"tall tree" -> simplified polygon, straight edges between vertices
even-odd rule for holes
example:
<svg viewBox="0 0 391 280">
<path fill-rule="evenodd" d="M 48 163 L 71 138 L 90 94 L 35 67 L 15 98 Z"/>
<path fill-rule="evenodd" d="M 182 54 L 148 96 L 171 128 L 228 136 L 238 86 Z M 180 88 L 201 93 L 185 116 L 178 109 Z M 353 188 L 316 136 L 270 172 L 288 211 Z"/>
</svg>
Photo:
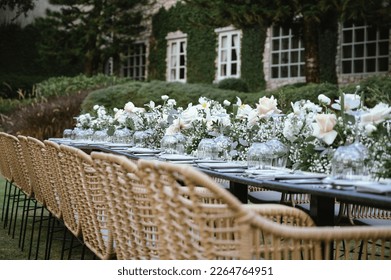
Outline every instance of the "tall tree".
<svg viewBox="0 0 391 280">
<path fill-rule="evenodd" d="M 0 8 L 5 10 L 9 9 L 16 12 L 14 19 L 18 17 L 22 14 L 27 14 L 27 12 L 33 9 L 37 0 L 0 0 Z"/>
<path fill-rule="evenodd" d="M 61 56 L 63 61 L 82 59 L 83 61 L 85 74 L 90 75 L 102 72 L 104 66 L 108 58 L 112 57 L 118 66 L 119 54 L 127 48 L 144 29 L 143 22 L 145 11 L 149 6 L 151 1 L 143 0 L 49 0 L 50 4 L 55 5 L 59 5 L 59 11 L 48 11 L 46 18 L 39 20 L 37 24 L 43 27 L 43 31 L 47 32 L 46 41 L 42 42 L 41 51 L 48 56 Z"/>
<path fill-rule="evenodd" d="M 229 22 L 239 26 L 256 24 L 260 24 L 267 27 L 273 24 L 291 27 L 303 40 L 305 51 L 306 82 L 320 82 L 319 56 L 319 38 L 323 29 L 336 29 L 337 21 L 350 20 L 360 20 L 372 24 L 390 24 L 391 14 L 391 0 L 375 0 L 371 1 L 363 0 L 265 0 L 261 1 L 257 0 L 184 0 L 189 4 L 201 6 L 212 11 L 210 14 L 214 16 L 217 20 Z"/>
</svg>

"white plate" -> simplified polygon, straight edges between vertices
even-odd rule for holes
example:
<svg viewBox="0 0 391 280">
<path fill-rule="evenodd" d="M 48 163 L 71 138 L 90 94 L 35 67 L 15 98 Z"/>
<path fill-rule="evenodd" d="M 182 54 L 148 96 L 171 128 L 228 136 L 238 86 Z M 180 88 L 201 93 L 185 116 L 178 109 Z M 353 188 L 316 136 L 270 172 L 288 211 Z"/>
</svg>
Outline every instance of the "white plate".
<svg viewBox="0 0 391 280">
<path fill-rule="evenodd" d="M 191 161 L 197 158 L 194 157 L 189 155 L 171 154 L 163 154 L 159 156 L 159 158 L 164 160 L 171 161 Z"/>
<path fill-rule="evenodd" d="M 202 168 L 211 169 L 231 169 L 242 168 L 244 169 L 248 167 L 239 163 L 231 162 L 220 162 L 222 163 L 216 162 L 211 162 L 209 163 L 198 163 L 198 166 Z"/>
<path fill-rule="evenodd" d="M 294 179 L 322 179 L 328 176 L 325 174 L 315 173 L 305 172 L 301 172 L 299 173 L 285 173 L 287 174 L 281 173 L 282 174 L 275 177 L 278 179 L 287 179 L 285 180 Z"/>
<path fill-rule="evenodd" d="M 247 169 L 246 171 L 245 169 L 245 173 L 253 175 L 270 176 L 283 175 L 287 175 L 289 174 L 285 172 L 280 170 L 266 169 Z"/>
<path fill-rule="evenodd" d="M 133 146 L 131 144 L 121 143 L 107 143 L 109 144 L 105 144 L 105 146 L 112 147 L 129 147 Z"/>
<path fill-rule="evenodd" d="M 391 191 L 391 184 L 385 184 L 377 182 L 361 181 L 357 182 L 355 182 L 354 185 L 356 186 L 356 190 L 359 192 L 379 193 L 390 193 Z"/>
<path fill-rule="evenodd" d="M 161 152 L 162 151 L 148 148 L 132 147 L 133 148 L 128 148 L 127 151 L 131 153 L 138 154 L 156 154 Z"/>
</svg>

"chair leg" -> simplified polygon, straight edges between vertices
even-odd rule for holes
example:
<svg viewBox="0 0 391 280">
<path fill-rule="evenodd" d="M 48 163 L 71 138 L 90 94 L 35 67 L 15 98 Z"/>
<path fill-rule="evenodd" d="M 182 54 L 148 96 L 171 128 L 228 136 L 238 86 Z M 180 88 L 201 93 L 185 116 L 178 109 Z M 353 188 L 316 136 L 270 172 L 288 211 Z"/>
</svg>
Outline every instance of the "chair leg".
<svg viewBox="0 0 391 280">
<path fill-rule="evenodd" d="M 18 211 L 21 206 L 20 207 L 21 198 L 19 197 L 24 196 L 24 194 L 19 188 L 18 190 L 17 200 L 16 204 L 15 215 L 13 226 L 12 235 L 12 239 L 16 238 L 15 237 L 16 226 L 18 215 Z M 24 200 L 23 197 L 22 200 Z"/>
<path fill-rule="evenodd" d="M 8 183 L 8 194 L 6 194 L 7 199 L 5 211 L 4 220 L 3 228 L 5 229 L 7 227 L 8 223 L 8 218 L 9 210 L 11 201 L 12 193 L 11 195 L 12 191 L 13 182 L 11 181 L 12 182 L 7 181 Z"/>
<path fill-rule="evenodd" d="M 17 199 L 17 192 L 18 188 L 14 186 L 14 189 L 11 202 L 12 202 L 11 211 L 9 218 L 8 233 L 9 236 L 11 233 L 12 226 L 14 214 L 15 202 Z"/>
<path fill-rule="evenodd" d="M 33 213 L 32 227 L 31 231 L 30 242 L 28 258 L 29 260 L 31 257 L 34 236 L 35 227 L 36 217 L 36 211 L 38 207 L 37 202 L 35 202 L 35 205 Z"/>
<path fill-rule="evenodd" d="M 26 216 L 25 216 L 26 211 L 28 211 L 30 199 L 26 196 L 23 202 L 23 206 L 20 228 L 19 236 L 19 240 L 18 244 L 19 248 L 21 248 L 23 235 L 25 227 L 24 226 Z"/>
<path fill-rule="evenodd" d="M 37 242 L 36 252 L 35 257 L 36 261 L 38 259 L 39 249 L 40 248 L 41 236 L 43 223 L 44 209 L 46 208 L 42 207 L 41 209 L 41 213 L 40 217 L 38 233 Z"/>
<path fill-rule="evenodd" d="M 24 246 L 26 237 L 27 227 L 29 216 L 29 214 L 30 210 L 36 211 L 37 204 L 36 200 L 29 199 L 27 203 L 27 208 L 25 214 L 26 212 L 26 214 L 23 226 L 23 234 L 21 244 L 20 246 L 22 251 L 24 250 Z M 32 201 L 34 205 L 33 205 L 32 209 L 30 209 L 30 202 Z"/>
<path fill-rule="evenodd" d="M 66 241 L 67 229 L 66 230 L 65 228 L 62 242 L 61 255 L 61 260 L 65 259 L 64 258 L 65 248 Z"/>
<path fill-rule="evenodd" d="M 7 198 L 8 198 L 7 193 L 9 185 L 9 183 L 7 179 L 5 182 L 5 186 L 3 199 L 2 210 L 1 221 L 4 221 L 5 217 L 6 206 Z"/>
</svg>

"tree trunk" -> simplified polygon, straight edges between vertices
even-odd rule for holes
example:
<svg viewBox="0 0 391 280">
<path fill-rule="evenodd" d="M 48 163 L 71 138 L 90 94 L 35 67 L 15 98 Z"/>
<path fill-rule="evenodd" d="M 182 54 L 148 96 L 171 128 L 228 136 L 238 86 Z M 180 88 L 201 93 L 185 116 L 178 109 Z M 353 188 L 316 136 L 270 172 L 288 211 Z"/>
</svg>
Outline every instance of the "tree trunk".
<svg viewBox="0 0 391 280">
<path fill-rule="evenodd" d="M 305 75 L 307 83 L 320 83 L 319 58 L 319 54 L 318 23 L 312 20 L 304 19 L 303 34 L 303 39 L 305 51 Z"/>
</svg>

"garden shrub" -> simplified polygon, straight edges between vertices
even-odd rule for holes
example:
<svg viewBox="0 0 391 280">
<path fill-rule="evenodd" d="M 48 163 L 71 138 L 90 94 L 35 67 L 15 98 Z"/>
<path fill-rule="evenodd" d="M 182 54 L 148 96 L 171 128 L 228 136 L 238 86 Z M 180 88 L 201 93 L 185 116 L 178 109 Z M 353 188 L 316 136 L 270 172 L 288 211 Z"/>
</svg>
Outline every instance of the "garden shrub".
<svg viewBox="0 0 391 280">
<path fill-rule="evenodd" d="M 364 98 L 364 104 L 370 108 L 376 105 L 377 103 L 382 102 L 386 103 L 391 104 L 391 75 L 384 76 L 380 75 L 376 75 L 363 80 L 356 84 L 348 85 L 341 88 L 341 91 L 348 93 L 354 93 L 357 85 L 360 85 L 360 89 L 359 94 L 363 94 Z"/>
<path fill-rule="evenodd" d="M 284 112 L 288 112 L 291 108 L 291 104 L 299 100 L 309 100 L 315 103 L 318 103 L 318 97 L 321 93 L 327 96 L 332 100 L 337 99 L 339 95 L 339 90 L 337 86 L 333 84 L 327 83 L 323 83 L 321 84 L 303 84 L 291 85 L 285 86 L 275 90 L 265 92 L 265 95 L 269 97 L 273 95 L 278 101 L 278 107 Z"/>
<path fill-rule="evenodd" d="M 82 112 L 91 112 L 93 105 L 102 105 L 109 109 L 116 107 L 121 109 L 129 101 L 140 107 L 152 100 L 157 104 L 162 104 L 161 96 L 166 95 L 176 100 L 178 106 L 186 107 L 190 103 L 196 104 L 201 96 L 207 97 L 220 102 L 227 100 L 232 103 L 236 103 L 236 96 L 239 96 L 244 102 L 256 100 L 258 99 L 254 97 L 259 93 L 249 93 L 237 92 L 229 90 L 222 90 L 210 85 L 200 84 L 186 84 L 175 82 L 152 81 L 150 82 L 131 82 L 91 92 L 83 103 L 82 108 Z"/>
<path fill-rule="evenodd" d="M 243 79 L 237 78 L 228 78 L 222 80 L 218 83 L 218 87 L 219 89 L 232 90 L 242 92 L 249 92 L 249 88 L 247 84 Z"/>
<path fill-rule="evenodd" d="M 8 133 L 16 135 L 20 134 L 34 137 L 41 140 L 51 137 L 62 137 L 62 133 L 65 128 L 70 128 L 74 127 L 75 123 L 74 117 L 80 114 L 80 106 L 83 100 L 86 96 L 89 93 L 85 91 L 66 96 L 51 97 L 50 99 L 32 103 L 15 110 L 7 116 L 3 116 L 1 123 L 3 130 Z"/>
</svg>

